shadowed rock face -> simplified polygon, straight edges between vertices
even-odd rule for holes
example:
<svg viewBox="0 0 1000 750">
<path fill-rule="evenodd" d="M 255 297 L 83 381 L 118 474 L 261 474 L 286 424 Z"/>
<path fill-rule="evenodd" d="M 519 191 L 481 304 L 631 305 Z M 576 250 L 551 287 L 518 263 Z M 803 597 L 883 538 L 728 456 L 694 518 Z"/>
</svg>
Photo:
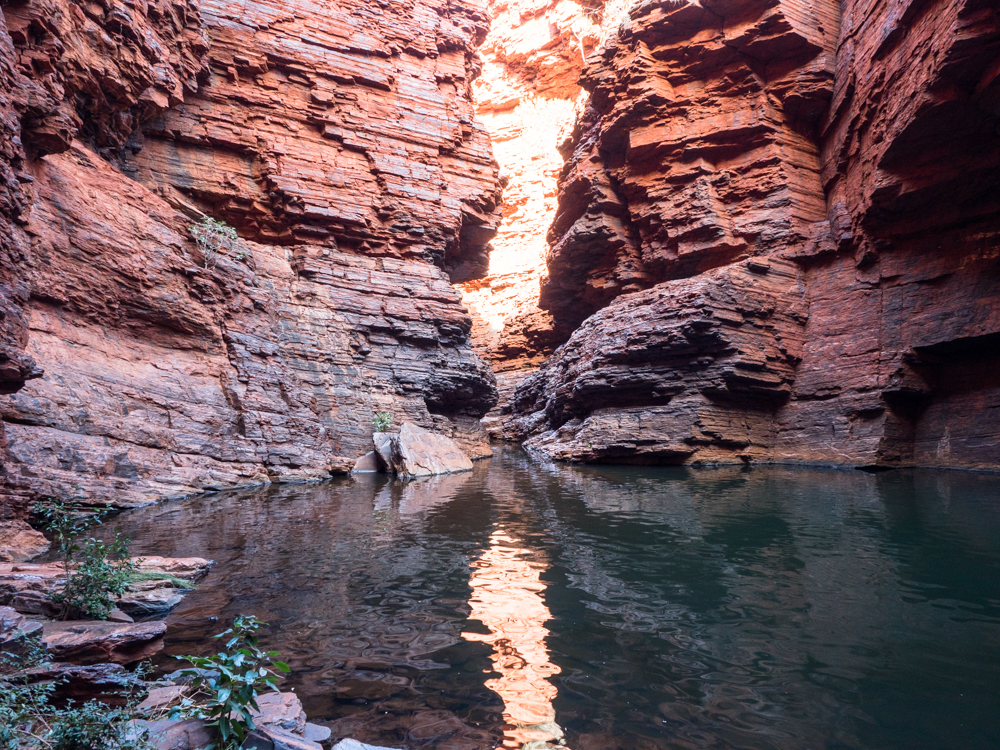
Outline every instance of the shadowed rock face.
<svg viewBox="0 0 1000 750">
<path fill-rule="evenodd" d="M 1000 17 L 994 4 L 977 0 L 795 2 L 653 0 L 636 5 L 616 43 L 591 58 L 583 80 L 592 97 L 568 147 L 541 304 L 566 325 L 580 326 L 562 350 L 514 395 L 514 417 L 505 421 L 505 435 L 526 438 L 549 456 L 574 460 L 663 461 L 775 460 L 894 465 L 1000 467 L 1000 181 Z M 709 317 L 755 306 L 739 264 L 762 259 L 798 267 L 799 282 L 777 291 L 776 309 L 793 310 L 800 344 L 781 371 L 786 401 L 770 400 L 762 411 L 758 396 L 718 388 L 718 340 L 690 341 L 683 361 L 626 336 L 637 318 L 666 336 L 697 292 Z M 608 347 L 628 359 L 630 378 L 608 359 Z"/>
<path fill-rule="evenodd" d="M 489 454 L 479 419 L 497 400 L 493 374 L 467 345 L 471 323 L 451 282 L 481 274 L 498 218 L 499 181 L 485 132 L 473 121 L 469 87 L 478 71 L 474 48 L 485 34 L 487 17 L 471 3 L 355 5 L 301 2 L 147 4 L 119 20 L 119 6 L 82 14 L 74 3 L 30 1 L 2 9 L 11 33 L 0 35 L 0 72 L 7 97 L 5 179 L 0 208 L 14 230 L 3 238 L 3 350 L 0 371 L 5 428 L 6 506 L 16 518 L 33 496 L 81 492 L 90 501 L 134 505 L 206 489 L 265 481 L 319 477 L 370 448 L 372 412 L 379 409 L 450 436 L 472 457 Z M 243 237 L 243 250 L 207 261 L 186 230 L 203 213 L 228 221 Z"/>
</svg>

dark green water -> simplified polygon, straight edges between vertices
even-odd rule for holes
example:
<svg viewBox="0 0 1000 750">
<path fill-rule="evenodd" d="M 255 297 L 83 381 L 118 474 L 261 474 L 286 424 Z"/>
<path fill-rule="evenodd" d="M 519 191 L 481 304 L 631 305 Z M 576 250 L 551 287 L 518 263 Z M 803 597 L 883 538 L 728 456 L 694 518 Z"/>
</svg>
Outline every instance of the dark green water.
<svg viewBox="0 0 1000 750">
<path fill-rule="evenodd" d="M 1000 748 L 1000 476 L 910 470 L 883 474 L 783 468 L 698 470 L 642 468 L 568 468 L 537 463 L 521 452 L 507 449 L 469 474 L 405 483 L 373 476 L 249 493 L 229 493 L 128 512 L 110 524 L 131 534 L 135 553 L 212 557 L 218 565 L 170 616 L 167 653 L 205 653 L 208 636 L 239 613 L 253 613 L 272 624 L 264 640 L 283 652 L 294 671 L 291 681 L 313 721 L 329 724 L 337 735 L 395 747 L 471 748 L 567 746 L 576 750 L 627 748 L 855 748 L 920 750 Z"/>
</svg>

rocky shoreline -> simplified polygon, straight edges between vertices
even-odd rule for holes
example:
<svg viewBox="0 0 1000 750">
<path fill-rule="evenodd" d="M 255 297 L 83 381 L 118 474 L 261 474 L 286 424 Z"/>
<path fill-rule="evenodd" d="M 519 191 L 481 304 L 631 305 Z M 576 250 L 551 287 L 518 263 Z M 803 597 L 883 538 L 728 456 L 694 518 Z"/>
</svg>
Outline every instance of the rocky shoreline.
<svg viewBox="0 0 1000 750">
<path fill-rule="evenodd" d="M 0 563 L 0 651 L 17 654 L 37 640 L 50 659 L 17 675 L 29 685 L 51 685 L 51 698 L 56 705 L 97 701 L 109 707 L 125 705 L 129 697 L 140 697 L 131 726 L 156 750 L 196 750 L 216 742 L 213 731 L 204 718 L 170 717 L 170 711 L 196 692 L 189 670 L 181 670 L 150 680 L 134 668 L 163 649 L 167 626 L 163 618 L 134 622 L 129 613 L 145 617 L 165 617 L 189 589 L 177 586 L 177 581 L 193 585 L 208 575 L 214 561 L 198 558 L 171 558 L 152 556 L 136 559 L 142 573 L 164 575 L 170 579 L 141 581 L 118 600 L 109 620 L 57 620 L 59 607 L 52 598 L 67 584 L 63 563 Z M 242 746 L 250 750 L 364 750 L 372 747 L 347 738 L 333 745 L 331 729 L 308 722 L 301 702 L 294 692 L 265 692 L 257 698 L 258 708 L 252 712 L 256 729 Z"/>
</svg>

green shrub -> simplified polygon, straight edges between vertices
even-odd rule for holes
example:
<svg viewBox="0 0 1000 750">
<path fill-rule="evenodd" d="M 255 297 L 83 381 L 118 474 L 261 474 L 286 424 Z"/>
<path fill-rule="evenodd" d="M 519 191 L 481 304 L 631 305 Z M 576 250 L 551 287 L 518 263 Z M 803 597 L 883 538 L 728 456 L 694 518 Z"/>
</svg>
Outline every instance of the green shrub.
<svg viewBox="0 0 1000 750">
<path fill-rule="evenodd" d="M 53 499 L 36 503 L 34 510 L 36 521 L 54 537 L 67 573 L 67 582 L 63 591 L 53 595 L 52 600 L 63 605 L 63 618 L 84 616 L 95 619 L 107 619 L 115 605 L 115 599 L 126 592 L 133 577 L 137 575 L 138 563 L 128 559 L 129 539 L 118 534 L 110 545 L 92 537 L 81 544 L 77 540 L 82 533 L 101 523 L 104 517 L 113 510 L 110 506 L 94 509 Z"/>
<path fill-rule="evenodd" d="M 96 508 L 51 498 L 35 503 L 32 520 L 53 538 L 64 564 L 68 568 L 75 552 L 79 550 L 76 540 L 79 536 L 94 526 L 100 524 L 105 516 L 113 510 L 110 506 Z"/>
<path fill-rule="evenodd" d="M 51 682 L 31 683 L 28 679 L 29 670 L 49 664 L 51 660 L 36 637 L 22 636 L 4 645 L 10 650 L 0 653 L 0 750 L 153 750 L 146 740 L 146 732 L 133 724 L 141 697 L 136 690 L 142 683 L 141 679 L 133 682 L 122 707 L 113 708 L 94 700 L 77 707 L 70 701 L 65 708 L 56 708 L 50 703 L 55 684 Z"/>
<path fill-rule="evenodd" d="M 392 414 L 389 412 L 376 411 L 374 416 L 373 423 L 376 432 L 384 432 L 388 430 L 392 422 Z"/>
<path fill-rule="evenodd" d="M 235 258 L 241 262 L 251 257 L 250 251 L 244 246 L 235 229 L 223 221 L 205 216 L 199 223 L 187 227 L 203 254 L 203 264 L 206 269 L 215 266 L 219 254 L 232 252 Z"/>
<path fill-rule="evenodd" d="M 86 540 L 79 548 L 79 557 L 71 563 L 68 579 L 64 590 L 52 597 L 55 602 L 63 604 L 66 617 L 75 617 L 82 614 L 88 618 L 106 620 L 115 606 L 115 600 L 128 590 L 131 576 L 138 570 L 138 562 L 128 559 L 129 539 L 117 533 L 113 542 L 108 544 L 93 538 Z"/>
<path fill-rule="evenodd" d="M 176 658 L 188 661 L 195 669 L 182 672 L 193 678 L 192 683 L 199 692 L 194 699 L 186 698 L 171 713 L 170 718 L 187 716 L 205 719 L 208 726 L 216 729 L 216 743 L 204 750 L 237 750 L 256 727 L 253 718 L 253 711 L 259 711 L 257 700 L 260 691 L 267 689 L 278 691 L 275 684 L 281 677 L 273 671 L 287 673 L 291 670 L 285 663 L 275 660 L 279 652 L 260 650 L 256 633 L 263 624 L 254 617 L 241 615 L 235 618 L 233 627 L 213 637 L 222 638 L 229 637 L 224 650 L 210 657 L 180 656 Z"/>
</svg>

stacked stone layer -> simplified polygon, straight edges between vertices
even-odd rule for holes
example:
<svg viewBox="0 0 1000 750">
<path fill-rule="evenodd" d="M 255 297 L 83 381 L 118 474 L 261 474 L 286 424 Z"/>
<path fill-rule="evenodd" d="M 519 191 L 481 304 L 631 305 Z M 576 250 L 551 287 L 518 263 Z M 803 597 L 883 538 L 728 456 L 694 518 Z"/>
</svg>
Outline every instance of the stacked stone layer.
<svg viewBox="0 0 1000 750">
<path fill-rule="evenodd" d="M 770 460 L 876 465 L 1000 467 L 1000 300 L 997 293 L 1000 253 L 1000 16 L 994 4 L 979 0 L 807 2 L 787 1 L 649 0 L 635 5 L 617 41 L 589 59 L 583 83 L 592 95 L 567 150 L 540 304 L 561 324 L 578 328 L 564 348 L 514 395 L 515 413 L 503 425 L 506 436 L 526 439 L 549 456 L 577 460 L 731 461 Z M 787 385 L 785 401 L 770 400 L 762 418 L 756 398 L 718 390 L 715 342 L 693 345 L 686 361 L 663 364 L 664 348 L 629 341 L 625 331 L 648 315 L 668 332 L 696 289 L 705 297 L 710 316 L 730 314 L 718 295 L 749 301 L 739 264 L 795 263 L 801 282 L 788 288 L 780 308 L 795 309 L 801 349 L 787 368 L 768 357 L 762 369 Z M 694 392 L 713 402 L 712 429 L 705 431 L 705 408 L 690 406 Z M 569 398 L 596 382 L 611 383 L 594 400 Z M 626 371 L 608 361 L 607 346 L 630 363 Z M 650 440 L 625 440 L 652 425 Z"/>
<path fill-rule="evenodd" d="M 229 485 L 326 477 L 369 449 L 375 410 L 451 435 L 474 458 L 490 454 L 479 419 L 497 399 L 493 375 L 467 344 L 472 324 L 451 282 L 481 274 L 499 215 L 499 181 L 485 132 L 473 119 L 470 85 L 479 68 L 474 48 L 486 35 L 487 17 L 473 3 L 432 6 L 410 2 L 363 6 L 305 2 L 195 3 L 91 4 L 83 14 L 74 3 L 33 1 L 3 8 L 9 33 L 0 34 L 0 67 L 6 91 L 3 216 L 13 227 L 4 264 L 4 396 L 6 508 L 17 518 L 35 496 L 80 494 L 88 501 L 132 505 Z M 205 215 L 229 222 L 242 236 L 239 247 L 212 257 L 194 242 L 187 228 Z"/>
</svg>

